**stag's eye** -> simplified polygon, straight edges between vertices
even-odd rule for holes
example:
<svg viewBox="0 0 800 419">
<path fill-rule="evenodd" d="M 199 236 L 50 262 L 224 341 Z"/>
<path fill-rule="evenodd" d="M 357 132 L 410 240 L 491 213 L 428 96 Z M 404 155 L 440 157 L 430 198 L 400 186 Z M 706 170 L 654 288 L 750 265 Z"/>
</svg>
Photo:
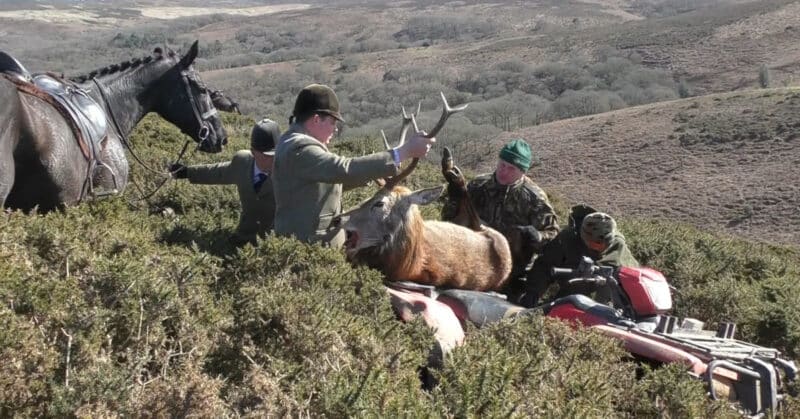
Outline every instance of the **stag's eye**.
<svg viewBox="0 0 800 419">
<path fill-rule="evenodd" d="M 373 208 L 383 208 L 384 206 L 384 202 L 382 201 L 377 201 L 373 206 Z"/>
</svg>

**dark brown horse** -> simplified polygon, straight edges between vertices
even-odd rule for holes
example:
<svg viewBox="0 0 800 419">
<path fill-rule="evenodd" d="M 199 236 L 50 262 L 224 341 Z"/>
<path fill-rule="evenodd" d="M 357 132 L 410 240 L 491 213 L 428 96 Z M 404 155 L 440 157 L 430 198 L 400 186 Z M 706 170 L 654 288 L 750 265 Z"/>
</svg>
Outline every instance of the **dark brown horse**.
<svg viewBox="0 0 800 419">
<path fill-rule="evenodd" d="M 44 211 L 75 204 L 98 191 L 123 191 L 128 181 L 129 167 L 125 152 L 129 135 L 139 121 L 150 112 L 155 112 L 195 140 L 202 152 L 219 152 L 228 139 L 207 89 L 192 66 L 198 50 L 196 41 L 184 57 L 156 48 L 152 56 L 113 65 L 74 79 L 74 85 L 98 104 L 101 116 L 107 126 L 106 137 L 93 148 L 76 129 L 76 123 L 65 117 L 65 110 L 29 84 L 0 74 L 0 206 L 28 211 L 36 207 Z"/>
<path fill-rule="evenodd" d="M 221 111 L 240 114 L 241 116 L 241 112 L 240 110 L 237 102 L 236 102 L 228 96 L 224 94 L 224 92 L 220 90 L 213 90 L 211 93 L 211 98 L 215 108 Z"/>
</svg>

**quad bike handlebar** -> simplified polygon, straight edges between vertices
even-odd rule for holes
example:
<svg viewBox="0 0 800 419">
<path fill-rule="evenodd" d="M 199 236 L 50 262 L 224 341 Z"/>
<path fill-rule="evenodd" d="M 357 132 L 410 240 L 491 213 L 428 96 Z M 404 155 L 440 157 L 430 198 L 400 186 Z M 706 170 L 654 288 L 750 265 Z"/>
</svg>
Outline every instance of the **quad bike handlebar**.
<svg viewBox="0 0 800 419">
<path fill-rule="evenodd" d="M 567 277 L 572 277 L 575 279 L 582 279 L 597 278 L 614 279 L 614 267 L 596 265 L 594 261 L 591 258 L 584 256 L 579 263 L 578 268 L 567 268 L 553 267 L 550 271 L 551 276 L 564 278 Z M 592 281 L 584 281 L 588 283 Z"/>
<path fill-rule="evenodd" d="M 569 280 L 568 283 L 571 284 L 585 283 L 600 286 L 606 285 L 608 280 L 604 277 L 600 276 L 594 276 L 587 278 L 574 278 Z"/>
</svg>

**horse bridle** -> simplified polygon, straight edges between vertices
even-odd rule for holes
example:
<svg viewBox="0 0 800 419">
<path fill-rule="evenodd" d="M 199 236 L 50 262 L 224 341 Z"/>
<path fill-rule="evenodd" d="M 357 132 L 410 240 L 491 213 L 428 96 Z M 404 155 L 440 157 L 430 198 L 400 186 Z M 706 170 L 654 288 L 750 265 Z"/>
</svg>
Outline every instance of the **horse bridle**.
<svg viewBox="0 0 800 419">
<path fill-rule="evenodd" d="M 192 93 L 188 74 L 186 70 L 182 70 L 180 75 L 194 114 L 200 126 L 198 134 L 198 149 L 207 140 L 210 132 L 210 124 L 207 120 L 218 113 L 212 103 L 209 110 L 204 113 L 200 113 L 200 108 Z M 105 107 L 117 133 L 124 145 L 139 164 L 147 170 L 155 174 L 164 175 L 163 171 L 156 170 L 147 165 L 138 157 L 119 124 L 105 92 L 105 88 L 95 76 L 92 79 L 105 103 Z M 157 192 L 166 182 L 170 177 L 166 176 L 160 185 L 148 194 L 138 200 L 146 200 Z M 176 165 L 181 160 L 185 153 L 191 140 L 187 140 L 175 161 Z M 91 176 L 90 172 L 87 176 Z"/>
<path fill-rule="evenodd" d="M 217 114 L 216 108 L 211 104 L 208 111 L 201 113 L 200 108 L 192 93 L 188 74 L 186 70 L 182 70 L 180 75 L 192 109 L 200 128 L 198 135 L 198 149 L 208 138 L 211 124 L 208 121 L 211 117 Z M 154 173 L 163 174 L 163 172 L 152 169 L 139 158 L 134 151 L 127 137 L 121 128 L 111 106 L 104 87 L 96 77 L 92 78 L 105 103 L 108 114 L 117 132 L 123 143 L 137 162 L 146 169 Z M 181 159 L 188 145 L 189 140 L 175 161 L 176 163 Z"/>
<path fill-rule="evenodd" d="M 198 149 L 206 140 L 210 132 L 210 124 L 208 121 L 210 118 L 218 113 L 213 103 L 209 103 L 209 109 L 203 113 L 200 112 L 201 109 L 194 96 L 191 91 L 191 88 L 189 80 L 189 75 L 187 70 L 182 70 L 181 73 L 183 83 L 188 97 L 192 107 L 193 112 L 201 127 L 198 133 Z M 209 95 L 209 100 L 211 100 L 207 88 L 206 91 Z"/>
</svg>

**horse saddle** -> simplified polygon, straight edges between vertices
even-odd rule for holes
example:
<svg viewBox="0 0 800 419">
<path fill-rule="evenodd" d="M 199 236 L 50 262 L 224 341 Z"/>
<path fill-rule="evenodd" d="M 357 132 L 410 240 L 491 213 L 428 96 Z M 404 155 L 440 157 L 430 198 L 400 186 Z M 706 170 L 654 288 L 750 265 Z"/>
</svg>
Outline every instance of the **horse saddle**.
<svg viewBox="0 0 800 419">
<path fill-rule="evenodd" d="M 106 115 L 101 106 L 84 91 L 75 85 L 57 79 L 47 74 L 40 74 L 33 77 L 34 85 L 51 96 L 67 110 L 80 129 L 82 135 L 92 150 L 92 154 L 96 157 L 96 151 L 99 147 L 99 143 L 105 138 L 108 129 Z"/>
<path fill-rule="evenodd" d="M 0 73 L 5 73 L 13 76 L 23 81 L 28 82 L 32 81 L 31 75 L 25 67 L 16 59 L 10 55 L 0 50 Z"/>
</svg>

